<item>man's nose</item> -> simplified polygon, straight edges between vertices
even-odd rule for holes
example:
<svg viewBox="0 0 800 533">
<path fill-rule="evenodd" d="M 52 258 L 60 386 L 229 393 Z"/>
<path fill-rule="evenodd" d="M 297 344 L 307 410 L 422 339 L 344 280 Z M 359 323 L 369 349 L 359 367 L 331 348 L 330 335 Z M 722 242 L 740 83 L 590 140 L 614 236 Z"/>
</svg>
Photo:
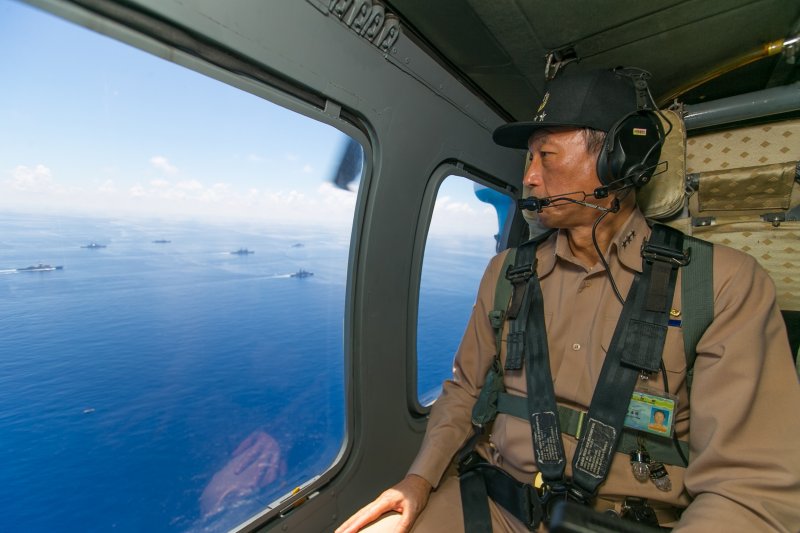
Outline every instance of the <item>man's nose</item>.
<svg viewBox="0 0 800 533">
<path fill-rule="evenodd" d="M 523 185 L 529 187 L 541 185 L 541 159 L 530 153 L 529 152 L 523 179 Z"/>
</svg>

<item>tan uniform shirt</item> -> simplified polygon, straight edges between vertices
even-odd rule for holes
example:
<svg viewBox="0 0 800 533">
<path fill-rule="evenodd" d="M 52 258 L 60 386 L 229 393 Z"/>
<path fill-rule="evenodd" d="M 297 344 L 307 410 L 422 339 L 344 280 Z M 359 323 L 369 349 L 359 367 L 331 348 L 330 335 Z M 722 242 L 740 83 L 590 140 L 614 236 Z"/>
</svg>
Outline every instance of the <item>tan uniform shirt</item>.
<svg viewBox="0 0 800 533">
<path fill-rule="evenodd" d="M 800 425 L 797 421 L 800 404 L 800 391 L 772 281 L 751 256 L 723 246 L 714 245 L 714 320 L 698 343 L 691 403 L 687 396 L 685 359 L 681 327 L 669 327 L 663 356 L 670 392 L 679 399 L 675 418 L 677 437 L 690 442 L 690 467 L 667 466 L 673 485 L 671 492 L 660 492 L 651 482 L 634 480 L 627 454 L 616 453 L 606 482 L 600 488 L 600 496 L 611 500 L 633 495 L 687 508 L 677 529 L 681 531 L 712 531 L 724 526 L 730 531 L 763 531 L 768 526 L 780 531 L 800 531 Z M 542 286 L 551 368 L 558 403 L 587 411 L 622 306 L 615 297 L 601 262 L 588 269 L 573 258 L 563 230 L 539 245 L 537 271 Z M 495 354 L 495 335 L 486 315 L 494 308 L 494 294 L 505 253 L 492 259 L 482 279 L 473 312 L 455 358 L 453 378 L 444 383 L 442 395 L 433 406 L 422 447 L 410 470 L 437 486 L 456 452 L 471 434 L 471 410 Z M 485 456 L 521 481 L 531 482 L 536 471 L 529 422 L 502 413 L 496 418 Z M 606 256 L 614 278 L 623 297 L 628 293 L 635 271 L 641 272 L 640 246 L 651 231 L 637 209 L 613 239 Z M 508 393 L 526 396 L 525 371 L 504 374 Z M 564 436 L 568 477 L 576 442 L 573 437 Z M 662 375 L 653 375 L 649 387 L 664 391 Z M 681 310 L 679 285 L 674 294 L 673 309 Z M 501 348 L 501 360 L 505 361 L 505 347 Z"/>
</svg>

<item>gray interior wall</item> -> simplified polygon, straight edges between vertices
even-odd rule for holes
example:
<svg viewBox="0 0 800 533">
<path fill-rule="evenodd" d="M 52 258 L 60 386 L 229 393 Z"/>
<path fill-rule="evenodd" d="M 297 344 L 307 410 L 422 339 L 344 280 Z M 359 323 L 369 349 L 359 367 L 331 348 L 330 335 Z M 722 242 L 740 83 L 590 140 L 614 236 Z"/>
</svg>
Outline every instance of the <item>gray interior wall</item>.
<svg viewBox="0 0 800 533">
<path fill-rule="evenodd" d="M 37 4 L 85 25 L 329 123 L 365 142 L 369 163 L 361 187 L 353 237 L 345 328 L 349 411 L 348 447 L 334 476 L 313 499 L 266 527 L 280 531 L 327 531 L 403 475 L 415 453 L 424 430 L 425 418 L 409 411 L 407 389 L 412 380 L 407 359 L 416 356 L 409 328 L 415 328 L 416 288 L 424 233 L 418 230 L 418 217 L 427 215 L 423 200 L 430 175 L 445 160 L 457 160 L 519 186 L 523 155 L 492 145 L 490 132 L 503 120 L 462 86 L 404 35 L 386 55 L 333 17 L 322 12 L 322 2 L 295 0 L 135 0 L 128 4 L 168 23 L 177 25 L 332 101 L 325 111 L 276 92 L 246 76 L 233 75 L 159 41 L 164 35 L 144 36 L 91 14 L 89 10 L 114 8 L 114 2 L 83 0 L 72 3 L 55 0 L 32 0 Z M 337 104 L 361 117 L 362 134 L 338 116 Z"/>
</svg>

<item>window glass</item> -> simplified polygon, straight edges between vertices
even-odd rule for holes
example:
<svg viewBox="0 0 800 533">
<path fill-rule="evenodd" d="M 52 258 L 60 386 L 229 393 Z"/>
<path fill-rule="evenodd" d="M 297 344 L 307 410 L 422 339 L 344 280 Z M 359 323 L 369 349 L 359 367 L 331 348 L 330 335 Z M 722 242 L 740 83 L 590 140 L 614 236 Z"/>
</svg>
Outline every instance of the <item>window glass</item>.
<svg viewBox="0 0 800 533">
<path fill-rule="evenodd" d="M 496 252 L 497 244 L 506 222 L 512 200 L 509 196 L 478 184 L 464 177 L 451 175 L 444 180 L 439 189 L 425 248 L 420 288 L 417 335 L 417 382 L 418 400 L 423 406 L 432 403 L 439 395 L 443 381 L 451 376 L 453 359 L 472 310 L 480 280 L 489 260 Z"/>
<path fill-rule="evenodd" d="M 0 403 L 0 531 L 125 532 L 227 531 L 330 467 L 342 446 L 344 433 L 343 321 L 348 250 L 362 156 L 361 147 L 333 128 L 206 77 L 18 3 L 0 2 L 0 146 Z"/>
</svg>

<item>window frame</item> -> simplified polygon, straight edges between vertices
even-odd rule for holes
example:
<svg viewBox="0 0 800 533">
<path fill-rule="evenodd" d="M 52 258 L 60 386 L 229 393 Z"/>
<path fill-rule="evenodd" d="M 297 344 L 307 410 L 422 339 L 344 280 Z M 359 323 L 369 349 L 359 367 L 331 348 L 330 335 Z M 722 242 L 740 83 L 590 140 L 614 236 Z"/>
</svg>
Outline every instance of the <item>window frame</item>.
<svg viewBox="0 0 800 533">
<path fill-rule="evenodd" d="M 223 46 L 202 41 L 155 17 L 127 6 L 102 2 L 93 10 L 75 4 L 51 0 L 24 0 L 33 7 L 94 32 L 253 95 L 273 104 L 334 128 L 349 136 L 361 145 L 364 157 L 350 235 L 343 315 L 343 346 L 344 432 L 342 446 L 328 469 L 313 476 L 297 488 L 291 489 L 234 529 L 239 530 L 262 526 L 276 517 L 285 515 L 296 507 L 297 503 L 314 497 L 319 490 L 343 470 L 353 450 L 355 432 L 353 366 L 355 287 L 354 281 L 361 254 L 361 239 L 367 212 L 368 193 L 374 172 L 376 147 L 373 130 L 363 117 L 324 95 L 317 93 L 231 53 Z M 176 34 L 194 40 L 195 47 L 189 47 L 173 42 Z M 213 63 L 201 57 L 202 50 L 216 52 Z"/>
<path fill-rule="evenodd" d="M 410 290 L 413 296 L 409 301 L 409 307 L 407 311 L 408 335 L 407 344 L 410 348 L 407 358 L 407 403 L 410 413 L 417 418 L 427 417 L 436 401 L 427 406 L 421 404 L 419 400 L 418 381 L 418 336 L 420 295 L 425 248 L 436 202 L 441 185 L 449 176 L 458 176 L 507 195 L 514 201 L 518 193 L 517 188 L 485 173 L 458 160 L 446 160 L 438 165 L 431 174 L 427 182 L 417 221 L 411 267 Z M 504 250 L 508 245 L 517 215 L 512 209 L 499 233 L 497 249 Z M 477 286 L 470 290 L 477 291 Z"/>
</svg>

